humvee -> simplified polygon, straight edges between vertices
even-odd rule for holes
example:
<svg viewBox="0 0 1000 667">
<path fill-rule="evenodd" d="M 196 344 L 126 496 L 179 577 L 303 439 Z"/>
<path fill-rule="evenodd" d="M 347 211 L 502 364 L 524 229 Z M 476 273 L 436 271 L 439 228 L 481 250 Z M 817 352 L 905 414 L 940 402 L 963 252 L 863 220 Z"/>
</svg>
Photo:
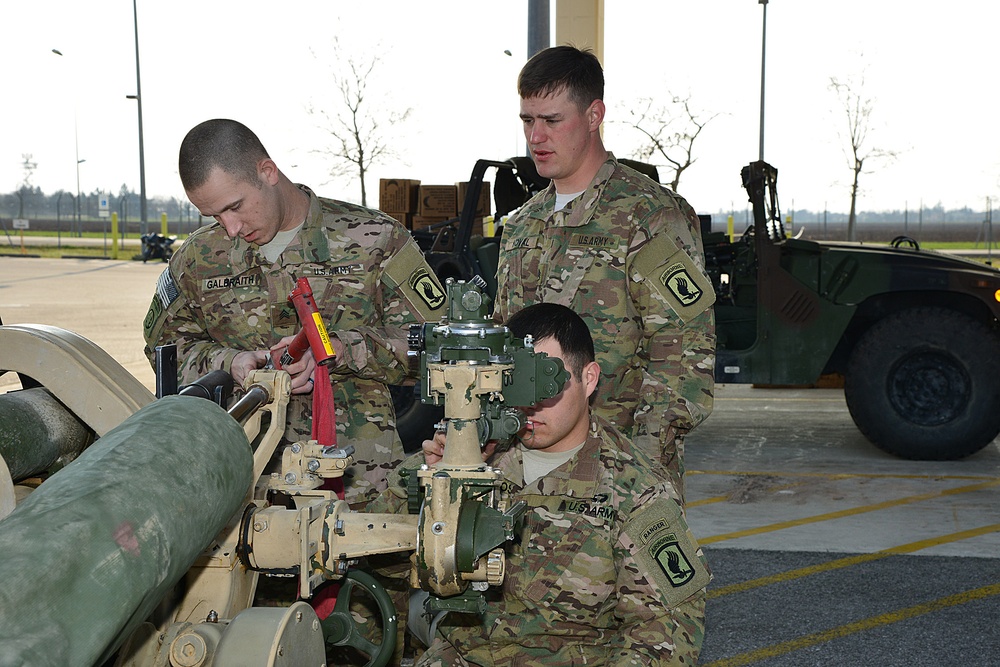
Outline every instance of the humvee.
<svg viewBox="0 0 1000 667">
<path fill-rule="evenodd" d="M 737 239 L 711 229 L 710 218 L 701 217 L 706 266 L 716 291 L 717 346 L 715 376 L 718 383 L 748 383 L 760 386 L 842 386 L 851 416 L 863 434 L 880 449 L 905 459 L 946 460 L 967 457 L 992 442 L 1000 432 L 1000 272 L 979 262 L 921 249 L 915 240 L 901 235 L 888 245 L 826 242 L 788 237 L 782 221 L 777 192 L 777 169 L 761 160 L 745 166 L 740 173 L 753 210 L 753 223 Z M 466 279 L 479 272 L 494 290 L 499 240 L 472 237 L 472 217 L 485 170 L 496 168 L 497 220 L 546 185 L 526 157 L 500 162 L 481 160 L 475 166 L 462 216 L 414 234 L 440 277 Z M 399 407 L 401 436 L 411 449 L 428 433 L 434 414 L 403 390 Z M 658 181 L 655 167 L 631 161 L 624 162 Z"/>
</svg>

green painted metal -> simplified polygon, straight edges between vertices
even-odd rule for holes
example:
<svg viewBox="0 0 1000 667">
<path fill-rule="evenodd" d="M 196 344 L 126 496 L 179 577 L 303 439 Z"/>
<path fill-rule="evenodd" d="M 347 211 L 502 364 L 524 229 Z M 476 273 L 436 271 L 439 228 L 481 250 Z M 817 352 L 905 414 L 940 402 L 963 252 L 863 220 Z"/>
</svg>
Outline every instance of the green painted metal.
<svg viewBox="0 0 1000 667">
<path fill-rule="evenodd" d="M 15 482 L 48 470 L 62 457 L 71 458 L 80 452 L 93 440 L 94 434 L 72 413 L 44 388 L 33 388 L 0 395 L 0 454 L 9 468 L 11 477 Z"/>
<path fill-rule="evenodd" d="M 167 591 L 181 579 L 198 556 L 239 509 L 252 481 L 252 457 L 246 435 L 237 422 L 213 402 L 192 397 L 168 396 L 141 409 L 95 443 L 76 460 L 43 483 L 0 524 L 0 665 L 91 665 L 103 663 L 138 624 L 148 617 Z"/>
</svg>

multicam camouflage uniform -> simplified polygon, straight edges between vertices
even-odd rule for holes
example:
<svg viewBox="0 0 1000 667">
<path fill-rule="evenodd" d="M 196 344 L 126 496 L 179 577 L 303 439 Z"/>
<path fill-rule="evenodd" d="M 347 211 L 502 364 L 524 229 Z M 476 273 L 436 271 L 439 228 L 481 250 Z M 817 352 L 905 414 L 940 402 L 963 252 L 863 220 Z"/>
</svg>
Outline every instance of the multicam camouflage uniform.
<svg viewBox="0 0 1000 667">
<path fill-rule="evenodd" d="M 384 478 L 403 457 L 388 385 L 399 383 L 412 374 L 406 356 L 406 328 L 412 323 L 439 319 L 446 309 L 445 294 L 413 239 L 400 224 L 381 213 L 350 204 L 320 198 L 304 187 L 310 196 L 310 210 L 303 227 L 273 265 L 243 239 L 230 239 L 218 223 L 197 230 L 178 250 L 160 279 L 143 327 L 150 362 L 156 345 L 177 343 L 180 383 L 189 383 L 213 369 L 229 370 L 237 352 L 264 349 L 301 328 L 295 309 L 287 299 L 299 277 L 307 277 L 330 336 L 341 340 L 347 353 L 329 367 L 333 384 L 338 444 L 356 446 L 356 463 L 344 478 L 347 501 L 358 501 L 384 487 Z M 311 431 L 312 393 L 292 395 L 284 439 L 290 441 L 309 439 Z"/>
<path fill-rule="evenodd" d="M 593 418 L 590 437 L 582 449 L 569 461 L 526 487 L 523 482 L 521 456 L 516 447 L 498 456 L 491 464 L 502 470 L 514 489 L 514 501 L 523 500 L 529 505 L 518 543 L 509 548 L 502 596 L 493 588 L 483 617 L 452 613 L 440 621 L 437 638 L 419 660 L 418 666 L 505 665 L 556 667 L 574 665 L 695 665 L 704 636 L 705 588 L 712 578 L 701 549 L 689 531 L 667 472 L 639 449 L 633 452 L 629 442 L 603 419 Z M 368 511 L 387 511 L 385 495 Z M 389 489 L 400 495 L 394 474 Z"/>
<path fill-rule="evenodd" d="M 530 200 L 505 226 L 499 265 L 495 318 L 502 323 L 525 306 L 546 301 L 568 306 L 584 318 L 594 338 L 596 358 L 603 370 L 594 405 L 595 413 L 606 418 L 674 473 L 679 489 L 683 471 L 683 435 L 706 418 L 713 406 L 715 334 L 712 306 L 715 295 L 704 268 L 704 256 L 696 213 L 684 199 L 624 165 L 620 165 L 611 153 L 585 192 L 560 211 L 554 211 L 555 193 L 553 185 Z"/>
</svg>

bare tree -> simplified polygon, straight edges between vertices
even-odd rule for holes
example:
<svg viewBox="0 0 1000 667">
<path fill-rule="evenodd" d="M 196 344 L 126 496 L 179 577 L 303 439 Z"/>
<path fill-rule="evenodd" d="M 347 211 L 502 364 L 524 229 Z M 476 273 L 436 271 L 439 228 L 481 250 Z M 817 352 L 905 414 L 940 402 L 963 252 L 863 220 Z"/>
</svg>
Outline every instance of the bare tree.
<svg viewBox="0 0 1000 667">
<path fill-rule="evenodd" d="M 629 118 L 623 122 L 644 135 L 643 143 L 632 153 L 635 158 L 647 162 L 656 155 L 665 159 L 674 172 L 669 185 L 674 191 L 678 190 L 682 174 L 697 161 L 694 155 L 694 143 L 703 130 L 718 114 L 714 114 L 704 119 L 692 109 L 690 96 L 682 98 L 671 94 L 669 104 L 658 103 L 652 98 L 641 98 L 627 110 Z"/>
<path fill-rule="evenodd" d="M 843 82 L 834 77 L 830 78 L 830 87 L 837 95 L 847 120 L 847 137 L 851 152 L 846 156 L 853 175 L 848 226 L 848 241 L 855 241 L 857 237 L 856 205 L 859 192 L 859 178 L 861 173 L 872 173 L 863 169 L 865 165 L 880 160 L 893 160 L 897 155 L 896 151 L 866 146 L 872 132 L 872 116 L 875 104 L 875 100 L 864 93 L 864 72 L 854 81 Z"/>
<path fill-rule="evenodd" d="M 329 173 L 333 178 L 348 177 L 355 173 L 361 185 L 361 205 L 367 206 L 366 174 L 373 165 L 385 162 L 396 155 L 391 146 L 391 135 L 410 115 L 412 107 L 401 111 L 391 110 L 369 90 L 369 84 L 382 62 L 378 56 L 363 57 L 344 52 L 335 38 L 333 62 L 340 64 L 341 68 L 333 72 L 334 90 L 338 100 L 330 108 L 310 106 L 309 113 L 321 116 L 324 120 L 323 128 L 333 136 L 332 146 L 314 151 L 334 157 Z"/>
</svg>

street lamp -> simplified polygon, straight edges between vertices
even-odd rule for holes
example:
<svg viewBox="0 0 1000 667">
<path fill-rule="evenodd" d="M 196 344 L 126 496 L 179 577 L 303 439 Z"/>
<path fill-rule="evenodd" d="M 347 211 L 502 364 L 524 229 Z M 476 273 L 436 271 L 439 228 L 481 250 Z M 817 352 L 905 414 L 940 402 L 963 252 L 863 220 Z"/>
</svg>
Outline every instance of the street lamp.
<svg viewBox="0 0 1000 667">
<path fill-rule="evenodd" d="M 764 161 L 764 126 L 765 94 L 765 57 L 766 35 L 766 11 L 768 0 L 759 0 L 759 4 L 763 5 L 761 64 L 761 82 L 760 105 L 759 155 L 759 160 Z"/>
<path fill-rule="evenodd" d="M 76 180 L 77 184 L 77 195 L 74 206 L 75 210 L 75 219 L 78 236 L 82 236 L 82 230 L 80 204 L 80 176 L 79 165 L 87 160 L 79 158 L 78 141 L 78 124 L 75 103 L 75 95 L 74 97 L 74 136 Z M 59 50 L 54 48 L 50 51 L 63 58 L 64 54 Z"/>
<path fill-rule="evenodd" d="M 137 17 L 136 0 L 133 0 L 134 31 L 135 39 L 136 74 L 137 86 L 135 95 L 126 95 L 127 99 L 135 99 L 137 103 L 138 115 L 138 129 L 140 176 L 140 213 L 142 234 L 146 234 L 147 210 L 145 180 L 143 131 L 141 95 L 141 85 Z"/>
<path fill-rule="evenodd" d="M 80 172 L 79 165 L 87 160 L 83 159 L 80 159 L 78 155 L 78 149 L 77 151 L 76 168 L 77 190 L 77 196 L 75 204 L 76 212 L 76 218 L 78 237 L 82 235 L 81 210 L 81 205 Z"/>
</svg>

